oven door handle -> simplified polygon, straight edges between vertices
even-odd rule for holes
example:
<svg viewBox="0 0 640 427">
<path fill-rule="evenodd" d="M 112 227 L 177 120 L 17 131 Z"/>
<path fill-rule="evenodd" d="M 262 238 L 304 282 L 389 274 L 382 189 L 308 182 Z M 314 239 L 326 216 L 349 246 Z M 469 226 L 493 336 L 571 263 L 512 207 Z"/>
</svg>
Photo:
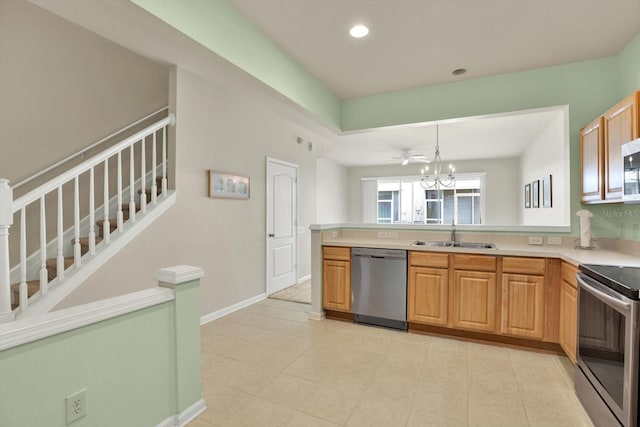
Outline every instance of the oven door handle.
<svg viewBox="0 0 640 427">
<path fill-rule="evenodd" d="M 617 310 L 627 313 L 631 311 L 632 303 L 625 301 L 610 295 L 599 288 L 599 284 L 587 278 L 584 278 L 579 274 L 576 276 L 580 286 L 581 286 L 598 298 L 607 303 Z"/>
</svg>

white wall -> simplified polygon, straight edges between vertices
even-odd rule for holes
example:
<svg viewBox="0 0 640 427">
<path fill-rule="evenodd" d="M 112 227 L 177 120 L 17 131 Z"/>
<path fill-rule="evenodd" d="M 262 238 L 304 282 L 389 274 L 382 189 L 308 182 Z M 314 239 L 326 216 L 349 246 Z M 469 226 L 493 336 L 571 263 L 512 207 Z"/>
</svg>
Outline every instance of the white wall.
<svg viewBox="0 0 640 427">
<path fill-rule="evenodd" d="M 169 65 L 149 60 L 46 11 L 26 1 L 0 0 L 0 178 L 10 179 L 14 184 L 136 120 L 168 104 Z"/>
<path fill-rule="evenodd" d="M 316 222 L 322 224 L 347 222 L 348 216 L 348 185 L 349 173 L 348 168 L 344 166 L 327 159 L 320 158 L 317 160 L 316 179 L 316 192 L 317 198 L 316 207 L 317 209 Z"/>
<path fill-rule="evenodd" d="M 210 313 L 265 292 L 265 250 L 266 228 L 265 208 L 266 156 L 299 164 L 298 201 L 299 225 L 304 228 L 304 234 L 298 234 L 298 276 L 303 277 L 310 274 L 310 234 L 307 226 L 316 221 L 316 162 L 325 144 L 330 144 L 319 128 L 295 110 L 283 107 L 280 100 L 267 96 L 261 88 L 231 85 L 221 76 L 219 81 L 212 81 L 178 68 L 176 87 L 176 178 L 178 193 L 177 203 L 69 297 L 59 308 L 90 300 L 132 291 L 132 286 L 142 288 L 149 286 L 149 279 L 155 270 L 165 265 L 188 264 L 202 266 L 206 274 L 202 281 L 202 314 Z M 207 198 L 207 173 L 208 169 L 251 176 L 251 196 L 248 201 Z M 314 151 L 310 152 L 295 141 L 299 135 L 314 142 Z"/>
<path fill-rule="evenodd" d="M 520 158 L 520 186 L 519 191 L 520 197 L 519 214 L 522 225 L 542 225 L 557 226 L 570 224 L 568 212 L 569 197 L 565 193 L 565 188 L 569 187 L 566 182 L 568 178 L 566 172 L 568 168 L 568 154 L 565 149 L 565 134 L 564 117 L 560 115 L 544 129 L 538 137 L 529 145 Z M 524 186 L 535 180 L 540 180 L 540 208 L 524 208 Z M 552 208 L 542 208 L 542 177 L 552 174 Z"/>
<path fill-rule="evenodd" d="M 517 225 L 519 210 L 519 174 L 518 170 L 519 164 L 517 158 L 507 158 L 503 159 L 494 159 L 459 161 L 453 162 L 458 173 L 486 172 L 485 182 L 486 188 L 485 197 L 486 203 L 485 224 L 492 225 Z M 403 176 L 419 174 L 420 165 L 409 165 L 405 167 L 398 165 L 378 166 L 349 168 L 349 222 L 362 222 L 362 209 L 361 178 L 366 177 Z"/>
</svg>

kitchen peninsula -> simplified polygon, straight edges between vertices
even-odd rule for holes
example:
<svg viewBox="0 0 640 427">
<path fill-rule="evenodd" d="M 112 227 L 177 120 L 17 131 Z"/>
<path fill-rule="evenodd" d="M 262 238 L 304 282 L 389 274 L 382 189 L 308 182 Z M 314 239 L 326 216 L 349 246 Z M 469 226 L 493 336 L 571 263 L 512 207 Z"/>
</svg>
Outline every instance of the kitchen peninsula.
<svg viewBox="0 0 640 427">
<path fill-rule="evenodd" d="M 451 235 L 449 227 L 423 227 L 407 225 L 336 224 L 311 226 L 312 298 L 311 318 L 318 320 L 325 316 L 352 321 L 350 277 L 351 266 L 350 249 L 354 247 L 402 250 L 408 251 L 407 278 L 407 318 L 410 332 L 424 332 L 464 337 L 558 351 L 563 350 L 574 363 L 577 308 L 577 284 L 574 276 L 580 263 L 640 266 L 639 247 L 630 242 L 617 239 L 599 239 L 597 249 L 589 251 L 574 249 L 575 236 L 559 236 L 552 233 L 479 231 L 469 227 L 458 227 L 457 236 L 460 242 L 493 243 L 496 249 L 414 245 L 416 241 L 449 241 Z M 529 236 L 538 237 L 541 245 L 529 244 Z M 561 244 L 548 244 L 550 237 Z M 326 301 L 329 294 L 334 301 Z"/>
</svg>

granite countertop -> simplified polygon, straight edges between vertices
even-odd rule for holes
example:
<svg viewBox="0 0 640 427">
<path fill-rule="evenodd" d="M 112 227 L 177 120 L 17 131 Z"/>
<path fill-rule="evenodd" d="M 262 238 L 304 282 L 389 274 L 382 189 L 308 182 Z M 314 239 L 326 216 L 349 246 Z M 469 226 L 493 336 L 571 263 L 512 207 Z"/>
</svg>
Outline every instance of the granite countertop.
<svg viewBox="0 0 640 427">
<path fill-rule="evenodd" d="M 584 264 L 618 265 L 640 267 L 640 256 L 613 250 L 602 249 L 584 250 L 571 247 L 550 245 L 544 246 L 516 244 L 509 242 L 502 243 L 497 239 L 487 239 L 487 243 L 494 243 L 498 249 L 479 249 L 421 246 L 412 246 L 411 243 L 416 240 L 390 239 L 343 238 L 325 239 L 321 245 L 326 246 L 361 247 L 388 249 L 399 249 L 417 251 L 423 251 L 457 253 L 468 253 L 499 256 L 544 257 L 561 259 L 575 265 Z"/>
</svg>

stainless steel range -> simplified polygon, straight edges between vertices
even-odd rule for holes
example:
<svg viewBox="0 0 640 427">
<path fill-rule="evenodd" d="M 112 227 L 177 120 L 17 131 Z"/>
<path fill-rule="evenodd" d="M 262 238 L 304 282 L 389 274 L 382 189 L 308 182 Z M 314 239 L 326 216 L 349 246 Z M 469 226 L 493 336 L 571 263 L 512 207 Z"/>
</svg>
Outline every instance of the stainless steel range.
<svg viewBox="0 0 640 427">
<path fill-rule="evenodd" d="M 640 268 L 593 265 L 581 265 L 577 277 L 579 286 L 578 299 L 578 341 L 577 364 L 575 374 L 576 392 L 585 409 L 596 426 L 601 427 L 617 426 L 638 427 L 638 389 L 639 341 L 638 321 L 640 298 Z"/>
</svg>

